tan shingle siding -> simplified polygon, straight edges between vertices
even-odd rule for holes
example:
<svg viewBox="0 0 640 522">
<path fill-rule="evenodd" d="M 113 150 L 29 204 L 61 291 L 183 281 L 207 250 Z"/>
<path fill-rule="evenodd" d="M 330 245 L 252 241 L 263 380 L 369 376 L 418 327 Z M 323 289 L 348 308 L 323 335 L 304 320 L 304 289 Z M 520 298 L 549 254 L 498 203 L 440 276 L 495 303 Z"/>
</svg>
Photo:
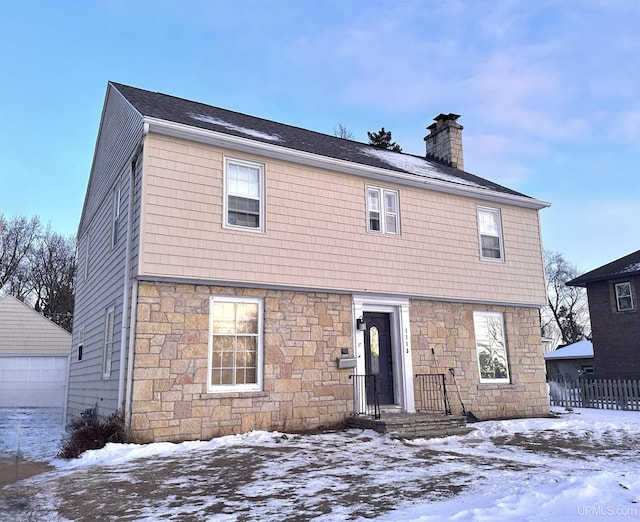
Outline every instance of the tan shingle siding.
<svg viewBox="0 0 640 522">
<path fill-rule="evenodd" d="M 489 204 L 480 200 L 374 181 L 327 171 L 150 135 L 147 144 L 145 219 L 141 264 L 142 273 L 157 276 L 196 278 L 358 291 L 367 291 L 444 298 L 538 304 L 544 303 L 544 287 L 537 211 L 514 206 Z M 225 155 L 265 163 L 266 197 L 266 233 L 255 233 L 223 228 L 223 159 Z M 365 189 L 367 184 L 400 190 L 401 236 L 366 232 Z M 501 209 L 504 234 L 506 263 L 482 261 L 479 253 L 476 211 L 478 204 Z"/>
</svg>

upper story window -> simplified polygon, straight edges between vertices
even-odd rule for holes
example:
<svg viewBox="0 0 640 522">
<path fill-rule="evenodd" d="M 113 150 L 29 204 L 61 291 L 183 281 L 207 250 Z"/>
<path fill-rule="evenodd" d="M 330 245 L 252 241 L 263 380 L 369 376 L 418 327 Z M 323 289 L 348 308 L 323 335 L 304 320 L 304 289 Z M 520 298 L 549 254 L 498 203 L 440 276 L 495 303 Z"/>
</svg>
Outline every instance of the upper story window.
<svg viewBox="0 0 640 522">
<path fill-rule="evenodd" d="M 208 388 L 209 392 L 232 391 L 258 391 L 262 389 L 263 333 L 263 300 L 256 298 L 226 297 L 215 296 L 211 298 L 210 322 Z"/>
<path fill-rule="evenodd" d="M 111 232 L 112 242 L 111 244 L 113 248 L 117 244 L 118 240 L 119 226 L 119 222 L 121 206 L 121 190 L 120 186 L 115 186 L 113 194 L 113 203 L 112 224 L 112 228 Z"/>
<path fill-rule="evenodd" d="M 474 311 L 473 315 L 477 354 L 481 383 L 506 383 L 510 382 L 508 364 L 506 342 L 504 330 L 504 318 L 502 313 Z"/>
<path fill-rule="evenodd" d="M 225 226 L 262 231 L 264 230 L 264 165 L 225 157 Z"/>
<path fill-rule="evenodd" d="M 631 282 L 624 282 L 615 284 L 615 289 L 617 309 L 619 311 L 628 311 L 633 310 L 634 306 L 631 290 Z"/>
<path fill-rule="evenodd" d="M 399 234 L 400 228 L 399 205 L 399 195 L 398 191 L 367 186 L 367 225 L 369 231 L 379 232 L 387 234 Z"/>
<path fill-rule="evenodd" d="M 478 207 L 478 226 L 481 256 L 482 259 L 499 260 L 504 260 L 504 252 L 500 210 L 498 209 L 483 207 Z"/>
</svg>

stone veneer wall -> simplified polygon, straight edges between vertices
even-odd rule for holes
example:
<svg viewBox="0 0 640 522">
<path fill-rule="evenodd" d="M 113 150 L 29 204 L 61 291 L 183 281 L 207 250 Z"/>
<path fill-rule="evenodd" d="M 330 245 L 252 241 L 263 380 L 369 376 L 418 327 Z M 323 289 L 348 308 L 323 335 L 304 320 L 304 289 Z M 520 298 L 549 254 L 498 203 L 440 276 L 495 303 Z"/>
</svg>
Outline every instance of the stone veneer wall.
<svg viewBox="0 0 640 522">
<path fill-rule="evenodd" d="M 170 441 L 201 439 L 259 429 L 291 431 L 309 429 L 341 422 L 352 410 L 351 370 L 338 370 L 336 360 L 341 355 L 341 348 L 352 348 L 352 303 L 350 295 L 252 289 L 184 284 L 143 282 L 139 284 L 132 406 L 132 431 L 140 441 Z M 207 376 L 210 298 L 213 294 L 264 298 L 264 391 L 258 392 L 206 393 Z"/>
<path fill-rule="evenodd" d="M 467 411 L 471 411 L 480 419 L 545 416 L 549 414 L 549 408 L 538 309 L 534 308 L 477 305 L 466 303 L 458 303 L 412 300 L 410 304 L 410 314 L 413 351 L 413 373 L 445 373 L 448 394 L 453 413 L 462 413 L 455 385 L 456 380 L 461 398 Z M 473 321 L 473 311 L 504 312 L 505 329 L 511 384 L 480 384 Z M 455 379 L 450 375 L 449 368 L 454 368 Z"/>
</svg>

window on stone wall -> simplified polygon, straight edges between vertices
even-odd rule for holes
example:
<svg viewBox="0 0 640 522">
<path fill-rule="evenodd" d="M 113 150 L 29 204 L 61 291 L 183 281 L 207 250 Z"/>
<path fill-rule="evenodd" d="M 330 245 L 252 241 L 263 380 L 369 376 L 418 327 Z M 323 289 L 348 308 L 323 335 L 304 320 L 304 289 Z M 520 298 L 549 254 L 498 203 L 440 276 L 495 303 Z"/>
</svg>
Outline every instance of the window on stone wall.
<svg viewBox="0 0 640 522">
<path fill-rule="evenodd" d="M 504 318 L 502 313 L 490 312 L 480 312 L 476 311 L 473 315 L 475 336 L 476 340 L 477 354 L 481 383 L 510 383 L 509 374 L 507 352 L 505 335 L 504 330 Z"/>
<path fill-rule="evenodd" d="M 631 286 L 630 282 L 624 282 L 615 284 L 615 289 L 617 308 L 618 311 L 628 311 L 633 310 L 634 307 L 633 302 L 631 290 Z"/>
<path fill-rule="evenodd" d="M 210 392 L 230 391 L 253 391 L 262 389 L 263 333 L 263 304 L 262 299 L 212 296 L 211 300 L 210 321 L 208 388 Z"/>
</svg>

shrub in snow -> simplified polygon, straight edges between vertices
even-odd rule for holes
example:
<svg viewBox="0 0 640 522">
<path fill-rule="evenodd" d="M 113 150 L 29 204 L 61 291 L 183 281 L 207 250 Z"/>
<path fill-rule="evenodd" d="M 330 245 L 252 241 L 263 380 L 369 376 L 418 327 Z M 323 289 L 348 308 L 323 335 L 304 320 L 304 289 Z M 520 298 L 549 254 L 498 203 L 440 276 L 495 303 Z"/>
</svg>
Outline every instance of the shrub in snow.
<svg viewBox="0 0 640 522">
<path fill-rule="evenodd" d="M 83 412 L 80 418 L 76 419 L 69 424 L 69 435 L 61 442 L 61 449 L 58 455 L 60 458 L 69 459 L 76 458 L 86 450 L 103 448 L 108 442 L 120 443 L 131 442 L 125 426 L 123 413 L 118 412 L 114 413 L 105 419 L 98 418 L 93 411 L 90 412 Z"/>
</svg>

